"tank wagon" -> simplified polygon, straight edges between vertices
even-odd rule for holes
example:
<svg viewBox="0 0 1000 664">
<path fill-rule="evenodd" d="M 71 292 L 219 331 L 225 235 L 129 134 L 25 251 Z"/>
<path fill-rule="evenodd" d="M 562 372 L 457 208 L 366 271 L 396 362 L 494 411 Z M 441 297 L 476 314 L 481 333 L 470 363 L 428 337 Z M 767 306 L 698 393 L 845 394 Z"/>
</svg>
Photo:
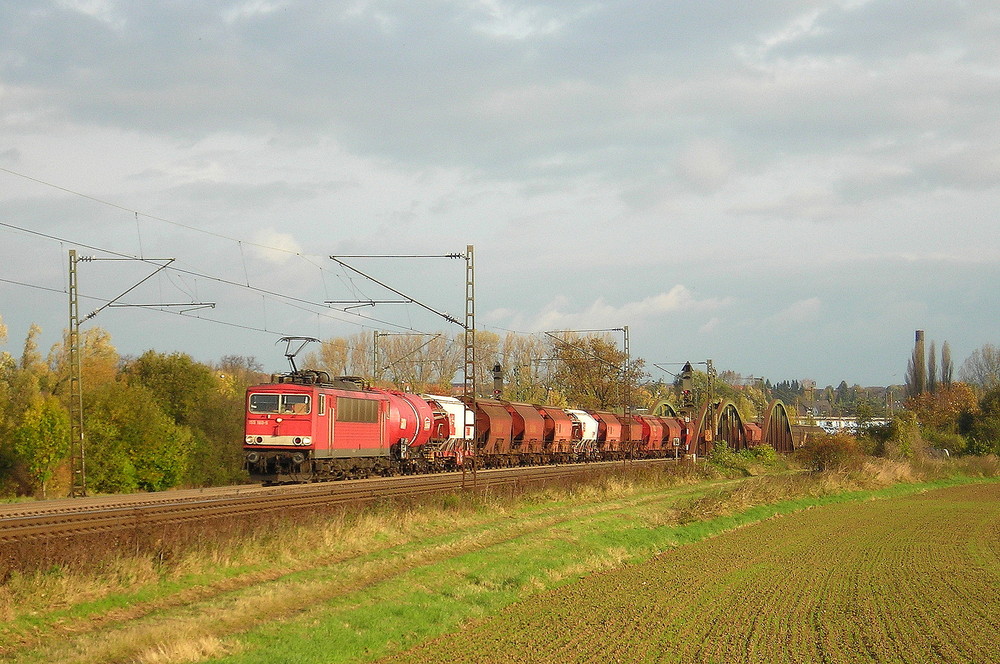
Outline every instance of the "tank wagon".
<svg viewBox="0 0 1000 664">
<path fill-rule="evenodd" d="M 737 449 L 767 442 L 780 451 L 792 449 L 784 407 L 773 404 L 762 426 L 743 422 L 733 404 L 705 405 L 697 417 L 683 417 L 662 402 L 651 413 L 623 415 L 599 410 L 570 409 L 493 399 L 459 398 L 444 395 L 416 394 L 372 387 L 359 377 L 332 377 L 323 371 L 297 370 L 291 351 L 287 352 L 292 371 L 271 376 L 270 382 L 247 389 L 244 450 L 246 467 L 252 480 L 267 483 L 292 483 L 455 470 L 469 467 L 490 468 L 606 460 L 675 457 L 706 454 L 716 438 Z"/>
<path fill-rule="evenodd" d="M 253 480 L 268 483 L 291 483 L 456 470 L 475 464 L 477 469 L 634 458 L 667 458 L 708 452 L 712 432 L 689 418 L 649 414 L 625 416 L 605 411 L 570 409 L 492 399 L 464 399 L 440 395 L 421 395 L 371 387 L 356 377 L 331 378 L 323 372 L 297 371 L 272 377 L 272 382 L 251 387 L 246 394 L 245 464 Z M 748 424 L 741 427 L 746 440 L 759 445 L 761 438 L 759 426 Z"/>
</svg>

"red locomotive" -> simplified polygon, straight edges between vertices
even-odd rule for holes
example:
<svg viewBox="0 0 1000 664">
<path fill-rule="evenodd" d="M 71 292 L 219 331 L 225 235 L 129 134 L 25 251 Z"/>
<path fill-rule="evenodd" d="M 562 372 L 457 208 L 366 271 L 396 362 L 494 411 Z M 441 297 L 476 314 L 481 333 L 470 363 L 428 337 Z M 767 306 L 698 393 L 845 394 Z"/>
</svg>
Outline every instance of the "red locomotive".
<svg viewBox="0 0 1000 664">
<path fill-rule="evenodd" d="M 296 369 L 293 353 L 286 353 L 293 371 L 273 376 L 271 382 L 248 389 L 244 449 L 247 468 L 253 480 L 268 483 L 301 482 L 453 470 L 472 463 L 481 468 L 635 458 L 673 457 L 690 453 L 703 453 L 712 436 L 711 429 L 676 416 L 618 415 L 608 412 L 558 408 L 490 399 L 458 399 L 453 397 L 413 394 L 370 387 L 357 377 L 332 378 L 324 372 Z M 740 423 L 741 432 L 760 443 L 760 428 Z"/>
</svg>

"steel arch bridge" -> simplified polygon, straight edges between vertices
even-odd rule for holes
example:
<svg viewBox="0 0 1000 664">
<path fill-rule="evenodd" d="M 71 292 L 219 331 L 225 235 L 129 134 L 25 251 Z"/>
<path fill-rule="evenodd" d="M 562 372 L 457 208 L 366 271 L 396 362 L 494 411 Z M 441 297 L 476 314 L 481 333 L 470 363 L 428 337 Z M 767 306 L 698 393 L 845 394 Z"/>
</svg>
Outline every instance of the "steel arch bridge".
<svg viewBox="0 0 1000 664">
<path fill-rule="evenodd" d="M 764 444 L 769 445 L 779 452 L 791 452 L 794 448 L 790 421 L 786 407 L 780 400 L 774 400 L 769 404 L 761 424 L 745 422 L 732 400 L 703 406 L 698 415 L 687 422 L 687 434 L 685 438 L 686 454 L 707 455 L 718 441 L 724 441 L 731 450 L 738 451 Z M 651 411 L 653 415 L 664 417 L 680 417 L 674 408 L 667 402 L 661 401 Z"/>
</svg>

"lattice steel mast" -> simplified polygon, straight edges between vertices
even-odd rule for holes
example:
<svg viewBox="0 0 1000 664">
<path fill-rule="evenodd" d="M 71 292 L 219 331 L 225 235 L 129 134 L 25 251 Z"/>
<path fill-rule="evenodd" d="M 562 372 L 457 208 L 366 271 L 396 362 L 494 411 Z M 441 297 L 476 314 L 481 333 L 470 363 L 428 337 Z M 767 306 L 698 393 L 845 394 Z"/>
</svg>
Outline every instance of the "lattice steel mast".
<svg viewBox="0 0 1000 664">
<path fill-rule="evenodd" d="M 70 408 L 71 430 L 70 434 L 71 476 L 71 497 L 86 496 L 85 450 L 83 420 L 82 382 L 82 373 L 79 328 L 80 321 L 79 314 L 77 265 L 78 261 L 76 250 L 69 250 L 69 314 L 70 324 L 68 336 L 68 358 L 70 367 Z"/>
</svg>

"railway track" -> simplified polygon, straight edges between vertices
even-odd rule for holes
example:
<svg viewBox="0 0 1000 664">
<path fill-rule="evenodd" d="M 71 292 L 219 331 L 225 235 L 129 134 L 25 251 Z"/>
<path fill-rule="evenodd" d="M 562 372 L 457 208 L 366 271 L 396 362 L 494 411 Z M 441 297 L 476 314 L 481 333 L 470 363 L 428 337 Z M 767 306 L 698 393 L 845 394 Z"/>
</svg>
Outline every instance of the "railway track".
<svg viewBox="0 0 1000 664">
<path fill-rule="evenodd" d="M 549 482 L 623 466 L 621 461 L 488 470 L 475 473 L 448 473 L 273 487 L 250 485 L 203 490 L 194 490 L 53 501 L 0 507 L 0 545 L 42 539 L 89 537 L 102 534 L 155 529 L 164 526 L 224 519 L 252 518 L 281 511 L 293 511 L 369 502 L 387 498 L 467 490 L 493 490 L 512 485 Z M 665 460 L 628 461 L 628 466 L 633 468 L 670 461 Z"/>
</svg>

